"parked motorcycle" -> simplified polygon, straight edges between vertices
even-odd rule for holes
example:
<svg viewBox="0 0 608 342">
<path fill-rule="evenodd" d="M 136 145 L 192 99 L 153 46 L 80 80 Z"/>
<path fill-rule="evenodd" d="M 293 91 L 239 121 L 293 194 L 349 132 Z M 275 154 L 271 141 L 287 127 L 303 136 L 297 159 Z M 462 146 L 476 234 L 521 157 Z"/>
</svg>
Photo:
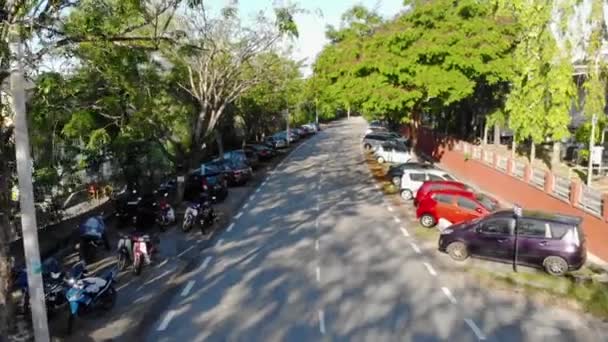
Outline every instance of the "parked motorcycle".
<svg viewBox="0 0 608 342">
<path fill-rule="evenodd" d="M 116 290 L 114 287 L 116 271 L 112 270 L 104 278 L 94 277 L 90 277 L 71 282 L 71 288 L 66 292 L 66 297 L 70 307 L 70 313 L 68 321 L 68 335 L 72 332 L 73 325 L 76 318 L 82 315 L 88 314 L 98 309 L 109 310 L 114 306 L 116 299 Z"/>
<path fill-rule="evenodd" d="M 157 237 L 152 238 L 148 235 L 135 234 L 130 236 L 124 235 L 120 238 L 118 243 L 117 268 L 122 271 L 127 268 L 127 265 L 132 264 L 134 273 L 139 276 L 144 265 L 145 264 L 150 264 L 158 250 L 158 246 L 160 242 Z"/>
<path fill-rule="evenodd" d="M 158 202 L 159 208 L 157 222 L 160 227 L 161 231 L 165 231 L 167 227 L 175 222 L 175 214 L 174 210 L 167 200 L 168 196 L 168 193 L 165 193 L 162 199 Z"/>
<path fill-rule="evenodd" d="M 110 247 L 109 241 L 106 233 L 105 224 L 102 215 L 90 217 L 81 224 L 79 225 L 80 237 L 79 250 L 81 259 L 86 263 L 90 263 L 93 259 L 94 251 L 102 245 L 109 251 Z"/>
<path fill-rule="evenodd" d="M 193 227 L 198 224 L 200 226 L 202 234 L 205 234 L 208 228 L 212 226 L 215 221 L 216 217 L 217 217 L 213 208 L 210 201 L 206 200 L 203 200 L 198 202 L 190 204 L 187 209 L 184 215 L 184 221 L 183 219 L 182 229 L 184 232 L 189 231 Z M 212 196 L 212 200 L 216 199 Z"/>
</svg>

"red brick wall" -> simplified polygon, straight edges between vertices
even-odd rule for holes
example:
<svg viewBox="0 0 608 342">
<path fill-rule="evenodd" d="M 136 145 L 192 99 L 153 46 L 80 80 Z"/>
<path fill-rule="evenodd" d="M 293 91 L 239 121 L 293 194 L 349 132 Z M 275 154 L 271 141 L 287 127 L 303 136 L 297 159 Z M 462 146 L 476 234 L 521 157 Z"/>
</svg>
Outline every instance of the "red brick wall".
<svg viewBox="0 0 608 342">
<path fill-rule="evenodd" d="M 608 261 L 608 223 L 544 192 L 537 188 L 487 165 L 480 160 L 466 160 L 463 152 L 452 149 L 457 141 L 447 138 L 435 137 L 426 129 L 419 132 L 417 149 L 431 156 L 436 160 L 447 170 L 453 172 L 455 176 L 469 179 L 482 189 L 512 203 L 516 203 L 525 208 L 556 212 L 583 217 L 583 228 L 587 238 L 587 247 L 590 252 L 604 260 Z"/>
</svg>

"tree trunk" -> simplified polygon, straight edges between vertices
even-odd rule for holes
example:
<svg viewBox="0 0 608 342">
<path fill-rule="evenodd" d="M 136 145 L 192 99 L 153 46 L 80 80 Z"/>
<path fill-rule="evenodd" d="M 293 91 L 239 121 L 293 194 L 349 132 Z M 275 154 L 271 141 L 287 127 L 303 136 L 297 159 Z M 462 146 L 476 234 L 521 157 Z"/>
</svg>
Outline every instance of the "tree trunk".
<svg viewBox="0 0 608 342">
<path fill-rule="evenodd" d="M 350 119 L 351 109 L 350 104 L 347 109 L 347 119 Z"/>
<path fill-rule="evenodd" d="M 215 133 L 215 139 L 217 146 L 218 150 L 218 154 L 221 158 L 223 156 L 224 152 L 224 148 L 223 143 L 222 134 L 220 130 L 216 130 Z M 243 140 L 243 146 L 245 142 Z"/>
<path fill-rule="evenodd" d="M 415 108 L 412 113 L 412 119 L 410 123 L 410 127 L 411 145 L 414 149 L 415 148 L 418 140 L 418 131 L 420 124 L 420 114 Z"/>
<path fill-rule="evenodd" d="M 517 145 L 515 138 L 515 136 L 513 136 L 513 139 L 511 143 L 511 158 L 514 159 L 515 159 L 516 155 L 516 151 Z"/>
<path fill-rule="evenodd" d="M 533 163 L 536 157 L 536 147 L 534 141 L 531 141 L 530 150 L 530 163 Z"/>
<path fill-rule="evenodd" d="M 501 129 L 498 123 L 495 123 L 494 126 L 494 133 L 493 131 L 494 139 L 493 144 L 496 145 L 500 145 L 500 129 Z"/>
<path fill-rule="evenodd" d="M 560 159 L 561 149 L 561 143 L 560 141 L 556 141 L 553 143 L 553 147 L 551 159 L 551 169 L 553 170 L 557 167 L 560 162 L 561 158 Z"/>
<path fill-rule="evenodd" d="M 489 128 L 487 122 L 488 121 L 484 122 L 483 139 L 482 143 L 484 146 L 487 145 L 488 139 Z"/>
</svg>

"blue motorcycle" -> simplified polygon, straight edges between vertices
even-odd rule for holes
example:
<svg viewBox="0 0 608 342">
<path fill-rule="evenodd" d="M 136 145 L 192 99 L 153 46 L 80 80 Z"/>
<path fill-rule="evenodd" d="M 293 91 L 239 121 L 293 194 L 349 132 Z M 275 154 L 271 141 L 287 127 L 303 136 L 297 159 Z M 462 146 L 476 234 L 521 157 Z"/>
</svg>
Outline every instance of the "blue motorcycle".
<svg viewBox="0 0 608 342">
<path fill-rule="evenodd" d="M 68 334 L 70 334 L 75 320 L 78 316 L 84 315 L 99 309 L 106 311 L 110 310 L 114 306 L 116 299 L 115 279 L 117 271 L 113 270 L 103 277 L 90 277 L 79 280 L 69 280 L 71 287 L 66 294 L 67 301 L 69 302 L 70 312 L 68 323 Z"/>
</svg>

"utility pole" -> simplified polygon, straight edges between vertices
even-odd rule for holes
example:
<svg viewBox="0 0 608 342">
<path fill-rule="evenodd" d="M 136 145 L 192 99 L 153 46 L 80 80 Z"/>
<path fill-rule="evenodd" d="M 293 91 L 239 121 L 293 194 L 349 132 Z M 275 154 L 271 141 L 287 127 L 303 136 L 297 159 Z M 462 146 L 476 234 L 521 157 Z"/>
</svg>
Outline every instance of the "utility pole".
<svg viewBox="0 0 608 342">
<path fill-rule="evenodd" d="M 592 118 L 592 122 L 591 133 L 589 141 L 589 149 L 587 177 L 586 185 L 589 186 L 591 185 L 592 176 L 593 162 L 593 151 L 595 143 L 594 138 L 595 132 L 595 128 L 597 123 L 598 117 L 597 119 L 597 114 L 593 114 Z"/>
<path fill-rule="evenodd" d="M 29 133 L 26 114 L 23 63 L 22 43 L 16 26 L 11 27 L 9 48 L 12 56 L 10 84 L 14 114 L 16 159 L 17 167 L 23 238 L 31 310 L 34 333 L 36 342 L 46 342 L 50 341 L 44 295 L 42 274 L 42 265 L 40 259 L 39 244 L 32 181 L 32 159 L 30 153 Z"/>
<path fill-rule="evenodd" d="M 318 127 L 319 122 L 318 111 L 318 101 L 319 100 L 315 99 L 315 123 Z"/>
</svg>

